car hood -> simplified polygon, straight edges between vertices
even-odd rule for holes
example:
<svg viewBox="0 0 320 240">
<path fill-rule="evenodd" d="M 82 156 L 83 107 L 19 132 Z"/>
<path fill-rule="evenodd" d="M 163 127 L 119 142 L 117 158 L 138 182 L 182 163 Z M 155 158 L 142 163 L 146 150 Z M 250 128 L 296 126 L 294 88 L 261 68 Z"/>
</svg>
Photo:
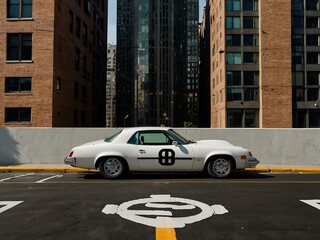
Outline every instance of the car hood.
<svg viewBox="0 0 320 240">
<path fill-rule="evenodd" d="M 198 140 L 200 141 L 196 141 L 197 145 L 204 146 L 213 146 L 213 145 L 217 147 L 227 147 L 234 146 L 234 145 L 226 141 L 222 140 Z"/>
</svg>

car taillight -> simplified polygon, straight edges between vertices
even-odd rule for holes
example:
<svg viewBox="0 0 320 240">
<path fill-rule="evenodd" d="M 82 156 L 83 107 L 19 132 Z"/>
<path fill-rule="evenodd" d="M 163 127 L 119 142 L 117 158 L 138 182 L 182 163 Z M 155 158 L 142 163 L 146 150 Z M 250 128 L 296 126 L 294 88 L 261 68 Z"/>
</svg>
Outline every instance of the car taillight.
<svg viewBox="0 0 320 240">
<path fill-rule="evenodd" d="M 69 157 L 72 157 L 74 153 L 73 149 L 69 154 L 68 158 Z"/>
<path fill-rule="evenodd" d="M 243 156 L 242 154 L 241 159 L 246 159 L 247 158 L 244 154 Z"/>
</svg>

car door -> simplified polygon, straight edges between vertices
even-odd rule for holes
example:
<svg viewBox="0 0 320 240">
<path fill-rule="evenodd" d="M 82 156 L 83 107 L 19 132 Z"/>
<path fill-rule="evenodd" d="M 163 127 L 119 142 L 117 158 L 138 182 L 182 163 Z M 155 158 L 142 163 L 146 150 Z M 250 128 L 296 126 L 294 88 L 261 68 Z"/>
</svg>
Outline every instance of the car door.
<svg viewBox="0 0 320 240">
<path fill-rule="evenodd" d="M 137 157 L 139 166 L 141 171 L 185 171 L 192 170 L 193 166 L 193 150 L 191 146 L 185 145 L 174 145 L 172 139 L 167 135 L 165 131 L 140 131 L 139 134 L 138 155 Z"/>
</svg>

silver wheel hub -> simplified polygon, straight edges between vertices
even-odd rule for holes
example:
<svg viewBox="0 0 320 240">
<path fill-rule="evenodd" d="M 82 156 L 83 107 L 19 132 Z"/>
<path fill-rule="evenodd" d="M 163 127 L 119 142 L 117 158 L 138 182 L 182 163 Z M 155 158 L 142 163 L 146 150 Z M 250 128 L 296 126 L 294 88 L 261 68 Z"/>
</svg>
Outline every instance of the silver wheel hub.
<svg viewBox="0 0 320 240">
<path fill-rule="evenodd" d="M 105 171 L 108 175 L 112 175 L 112 176 L 120 174 L 122 170 L 122 166 L 121 162 L 117 159 L 110 159 L 106 161 L 104 165 Z"/>
<path fill-rule="evenodd" d="M 213 166 L 213 170 L 218 174 L 224 174 L 228 172 L 230 168 L 228 161 L 227 161 L 224 159 L 218 159 L 214 162 Z"/>
</svg>

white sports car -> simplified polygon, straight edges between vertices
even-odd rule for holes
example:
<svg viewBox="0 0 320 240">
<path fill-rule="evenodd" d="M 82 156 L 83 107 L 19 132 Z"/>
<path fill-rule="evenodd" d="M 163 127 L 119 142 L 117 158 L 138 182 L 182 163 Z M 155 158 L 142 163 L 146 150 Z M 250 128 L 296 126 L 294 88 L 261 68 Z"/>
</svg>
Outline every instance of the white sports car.
<svg viewBox="0 0 320 240">
<path fill-rule="evenodd" d="M 108 178 L 118 178 L 129 172 L 207 172 L 211 177 L 220 178 L 228 177 L 235 169 L 241 169 L 254 167 L 260 162 L 254 158 L 249 150 L 235 146 L 226 141 L 216 140 L 202 140 L 194 142 L 186 139 L 170 128 L 156 127 L 140 127 L 138 128 L 126 128 L 103 140 L 87 143 L 76 147 L 71 150 L 68 157 L 64 159 L 64 163 L 76 167 L 90 169 L 98 169 L 103 177 Z"/>
</svg>

